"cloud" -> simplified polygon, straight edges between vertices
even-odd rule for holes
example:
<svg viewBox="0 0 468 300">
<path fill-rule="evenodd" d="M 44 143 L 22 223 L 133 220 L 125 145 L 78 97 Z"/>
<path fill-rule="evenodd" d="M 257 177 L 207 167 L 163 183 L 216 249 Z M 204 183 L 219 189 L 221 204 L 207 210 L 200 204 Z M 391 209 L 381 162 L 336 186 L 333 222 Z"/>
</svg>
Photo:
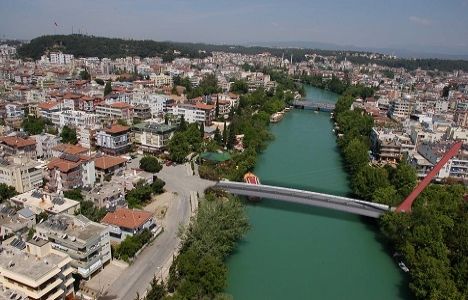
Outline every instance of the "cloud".
<svg viewBox="0 0 468 300">
<path fill-rule="evenodd" d="M 432 24 L 432 21 L 428 19 L 420 17 L 414 16 L 410 16 L 408 20 L 415 24 L 424 26 L 428 26 Z"/>
</svg>

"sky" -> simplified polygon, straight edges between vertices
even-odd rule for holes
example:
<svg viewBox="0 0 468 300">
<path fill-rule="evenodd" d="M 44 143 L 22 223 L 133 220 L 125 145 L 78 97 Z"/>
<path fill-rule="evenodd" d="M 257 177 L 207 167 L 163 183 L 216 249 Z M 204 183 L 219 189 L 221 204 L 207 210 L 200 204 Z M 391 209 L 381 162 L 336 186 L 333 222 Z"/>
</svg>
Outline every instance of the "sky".
<svg viewBox="0 0 468 300">
<path fill-rule="evenodd" d="M 67 34 L 73 31 L 100 36 L 161 40 L 216 43 L 242 43 L 308 41 L 365 47 L 411 49 L 421 51 L 460 54 L 468 54 L 468 0 L 321 0 L 268 0 L 115 0 L 0 0 L 0 37 L 29 39 L 46 34 Z"/>
</svg>

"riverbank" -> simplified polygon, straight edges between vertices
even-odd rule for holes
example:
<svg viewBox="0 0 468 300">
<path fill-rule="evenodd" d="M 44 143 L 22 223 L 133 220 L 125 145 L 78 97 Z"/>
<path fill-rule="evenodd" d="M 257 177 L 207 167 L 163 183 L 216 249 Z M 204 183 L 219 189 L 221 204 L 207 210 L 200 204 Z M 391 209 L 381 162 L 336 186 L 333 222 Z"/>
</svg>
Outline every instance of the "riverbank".
<svg viewBox="0 0 468 300">
<path fill-rule="evenodd" d="M 235 299 L 393 299 L 406 299 L 408 294 L 403 276 L 380 242 L 382 238 L 379 232 L 364 223 L 356 216 L 324 209 L 294 205 L 265 200 L 256 204 L 250 203 L 246 206 L 251 228 L 228 261 L 229 275 L 227 293 L 233 295 Z M 339 195 L 347 195 L 350 191 L 346 172 L 344 171 L 330 120 L 330 115 L 325 113 L 315 114 L 309 111 L 291 110 L 279 124 L 270 125 L 270 130 L 275 138 L 258 158 L 254 173 L 259 176 L 262 183 L 299 188 Z M 308 98 L 334 103 L 339 95 L 307 86 Z"/>
</svg>

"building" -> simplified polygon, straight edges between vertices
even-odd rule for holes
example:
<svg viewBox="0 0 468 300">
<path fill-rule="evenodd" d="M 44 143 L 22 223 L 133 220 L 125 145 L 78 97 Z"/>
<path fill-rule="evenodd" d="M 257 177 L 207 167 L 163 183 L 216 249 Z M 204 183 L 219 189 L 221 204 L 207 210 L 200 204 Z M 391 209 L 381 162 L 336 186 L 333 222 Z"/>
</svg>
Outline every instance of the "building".
<svg viewBox="0 0 468 300">
<path fill-rule="evenodd" d="M 73 214 L 78 211 L 80 207 L 80 203 L 77 201 L 63 197 L 62 195 L 51 193 L 46 192 L 41 189 L 35 189 L 12 197 L 9 201 L 11 205 L 20 208 L 27 208 L 36 214 L 44 212 L 51 214 L 55 214 L 66 213 Z"/>
<path fill-rule="evenodd" d="M 72 54 L 65 54 L 61 52 L 52 52 L 48 55 L 50 55 L 50 63 L 53 64 L 69 64 L 73 61 L 74 57 Z"/>
<path fill-rule="evenodd" d="M 60 137 L 57 136 L 52 134 L 46 133 L 42 134 L 35 135 L 30 137 L 36 141 L 36 152 L 37 158 L 46 159 L 48 159 L 52 157 L 52 149 L 60 143 Z"/>
<path fill-rule="evenodd" d="M 92 113 L 82 112 L 84 111 L 67 110 L 63 110 L 65 111 L 55 112 L 51 114 L 51 120 L 53 124 L 61 128 L 65 126 L 72 127 L 76 128 L 82 126 L 92 126 L 96 125 L 97 121 L 97 115 Z"/>
<path fill-rule="evenodd" d="M 144 152 L 152 153 L 159 152 L 165 148 L 172 137 L 177 127 L 173 125 L 160 124 L 152 122 L 144 122 L 134 125 L 132 128 L 132 142 L 134 143 Z"/>
<path fill-rule="evenodd" d="M 388 112 L 389 117 L 390 117 L 397 120 L 404 120 L 409 118 L 411 113 L 413 112 L 414 107 L 414 103 L 412 102 L 408 99 L 397 99 L 399 100 L 392 101 L 390 104 Z"/>
<path fill-rule="evenodd" d="M 96 133 L 96 146 L 99 146 L 101 151 L 113 155 L 117 155 L 125 153 L 129 151 L 131 145 L 129 135 L 129 127 L 115 124 Z"/>
<path fill-rule="evenodd" d="M 3 204 L 0 207 L 0 241 L 6 240 L 4 239 L 15 234 L 20 235 L 25 233 L 36 224 L 35 219 L 35 215 L 30 209 L 24 208 L 20 211 L 17 212 L 16 210 Z"/>
<path fill-rule="evenodd" d="M 118 119 L 124 120 L 131 124 L 133 116 L 133 108 L 130 104 L 122 102 L 117 102 L 111 104 L 105 103 L 101 103 L 96 106 L 96 113 L 99 117 L 112 120 L 120 120 Z"/>
<path fill-rule="evenodd" d="M 95 146 L 95 137 L 96 129 L 91 128 L 87 127 L 79 127 L 77 130 L 77 136 L 79 143 L 82 147 L 90 149 Z"/>
<path fill-rule="evenodd" d="M 156 227 L 153 217 L 152 213 L 141 210 L 132 209 L 124 208 L 119 208 L 112 212 L 108 212 L 101 222 L 103 224 L 110 225 L 110 234 L 111 238 L 120 241 L 124 240 L 128 236 L 132 236 L 136 234 L 140 233 L 145 229 L 149 229 L 151 230 Z"/>
<path fill-rule="evenodd" d="M 48 163 L 45 177 L 47 181 L 46 187 L 47 187 L 49 191 L 60 191 L 83 187 L 88 187 L 93 186 L 96 180 L 94 161 L 90 158 L 86 156 L 80 155 L 63 154 L 60 158 L 56 158 Z"/>
<path fill-rule="evenodd" d="M 61 143 L 56 145 L 56 146 L 52 148 L 52 156 L 56 158 L 60 158 L 62 155 L 66 154 L 79 156 L 88 154 L 89 152 L 89 148 L 86 148 L 79 145 L 67 144 L 66 144 Z"/>
<path fill-rule="evenodd" d="M 8 136 L 0 138 L 0 145 L 2 148 L 4 154 L 10 156 L 20 156 L 27 157 L 32 159 L 36 159 L 36 140 L 29 138 L 24 138 L 17 136 Z"/>
<path fill-rule="evenodd" d="M 142 120 L 150 119 L 152 116 L 152 114 L 150 106 L 147 104 L 140 104 L 134 106 L 134 117 L 139 119 Z"/>
<path fill-rule="evenodd" d="M 183 119 L 189 123 L 203 123 L 207 126 L 210 126 L 215 117 L 215 107 L 212 105 L 201 103 L 195 104 L 182 104 L 168 108 L 168 112 L 176 116 L 185 118 Z"/>
<path fill-rule="evenodd" d="M 126 165 L 127 159 L 117 156 L 101 155 L 103 156 L 96 157 L 94 161 L 95 163 L 96 175 L 101 183 L 105 178 L 113 175 L 124 170 Z"/>
<path fill-rule="evenodd" d="M 14 187 L 18 193 L 23 193 L 42 186 L 43 182 L 43 174 L 40 163 L 34 160 L 32 160 L 26 157 L 14 157 L 10 159 L 0 159 L 0 182 L 10 186 Z"/>
<path fill-rule="evenodd" d="M 111 259 L 111 251 L 109 233 L 108 227 L 92 221 L 81 215 L 76 216 L 67 214 L 61 214 L 49 217 L 46 221 L 36 225 L 36 235 L 41 238 L 47 240 L 52 244 L 52 248 L 63 253 L 68 254 L 71 258 L 71 265 L 75 273 L 84 278 L 88 278 Z"/>
<path fill-rule="evenodd" d="M 52 119 L 52 114 L 55 113 L 60 112 L 62 108 L 62 104 L 58 102 L 54 101 L 50 101 L 48 102 L 42 102 L 38 104 L 37 109 L 37 116 L 40 117 L 50 120 Z"/>
<path fill-rule="evenodd" d="M 9 299 L 49 299 L 53 300 L 58 299 L 63 299 L 74 296 L 74 292 L 72 272 L 73 270 L 70 265 L 71 260 L 68 255 L 53 250 L 49 242 L 38 239 L 32 239 L 27 242 L 21 242 L 17 247 L 5 245 L 0 245 L 0 284 L 7 288 L 17 292 L 11 294 Z M 17 295 L 23 295 L 27 298 L 18 298 Z M 21 250 L 17 248 L 24 248 Z"/>
</svg>

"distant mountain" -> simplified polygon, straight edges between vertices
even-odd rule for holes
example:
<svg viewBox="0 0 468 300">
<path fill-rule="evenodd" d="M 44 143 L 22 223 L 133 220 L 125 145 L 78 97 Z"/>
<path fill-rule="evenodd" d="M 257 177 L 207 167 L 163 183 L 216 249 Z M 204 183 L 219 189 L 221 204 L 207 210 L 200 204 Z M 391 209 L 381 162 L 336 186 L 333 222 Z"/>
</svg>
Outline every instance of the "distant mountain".
<svg viewBox="0 0 468 300">
<path fill-rule="evenodd" d="M 372 52 L 390 55 L 394 55 L 403 58 L 433 58 L 437 59 L 464 60 L 468 60 L 468 54 L 458 54 L 453 50 L 443 49 L 443 48 L 436 52 L 412 49 L 408 49 L 401 47 L 384 48 L 366 47 L 360 47 L 352 45 L 340 45 L 331 43 L 327 43 L 310 41 L 290 41 L 288 42 L 255 42 L 245 43 L 245 45 L 250 46 L 275 47 L 278 48 L 292 48 L 315 49 L 343 51 Z M 415 45 L 411 48 L 417 48 Z M 462 52 L 460 49 L 458 52 Z"/>
</svg>

